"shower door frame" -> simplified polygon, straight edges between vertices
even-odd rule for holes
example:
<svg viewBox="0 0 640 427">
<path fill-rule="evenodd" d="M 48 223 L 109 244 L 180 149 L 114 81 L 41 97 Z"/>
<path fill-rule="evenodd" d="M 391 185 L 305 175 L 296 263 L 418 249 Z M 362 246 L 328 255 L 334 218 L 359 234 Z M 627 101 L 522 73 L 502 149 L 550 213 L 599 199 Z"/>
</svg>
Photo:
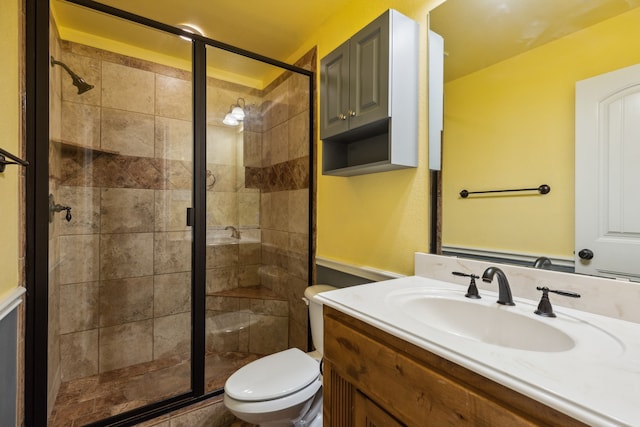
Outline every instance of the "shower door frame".
<svg viewBox="0 0 640 427">
<path fill-rule="evenodd" d="M 47 358 L 42 356 L 48 352 L 48 294 L 49 252 L 48 248 L 49 170 L 49 28 L 50 10 L 49 1 L 25 0 L 25 67 L 26 79 L 24 104 L 27 159 L 32 166 L 26 170 L 26 235 L 25 272 L 27 293 L 25 321 L 24 390 L 25 426 L 30 427 L 47 425 Z M 315 73 L 311 71 L 198 35 L 189 33 L 175 27 L 89 0 L 65 0 L 70 3 L 178 36 L 184 36 L 192 39 L 193 130 L 193 183 L 192 253 L 191 391 L 96 422 L 90 426 L 123 426 L 138 423 L 221 394 L 222 388 L 206 393 L 205 387 L 206 233 L 206 80 L 206 47 L 210 46 L 307 76 L 309 80 L 309 219 L 308 284 L 312 284 L 315 241 L 313 232 L 315 221 L 314 209 L 315 193 Z"/>
</svg>

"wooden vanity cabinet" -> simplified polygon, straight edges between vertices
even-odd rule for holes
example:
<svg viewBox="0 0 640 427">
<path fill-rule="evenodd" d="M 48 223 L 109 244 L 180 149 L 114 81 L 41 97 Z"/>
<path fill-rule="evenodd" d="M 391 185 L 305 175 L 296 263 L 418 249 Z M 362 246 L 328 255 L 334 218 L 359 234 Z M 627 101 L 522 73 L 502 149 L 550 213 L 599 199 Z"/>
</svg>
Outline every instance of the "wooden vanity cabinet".
<svg viewBox="0 0 640 427">
<path fill-rule="evenodd" d="M 586 426 L 581 422 L 460 366 L 329 307 L 324 305 L 324 400 L 323 415 L 325 427 L 420 426 L 564 426 Z"/>
</svg>

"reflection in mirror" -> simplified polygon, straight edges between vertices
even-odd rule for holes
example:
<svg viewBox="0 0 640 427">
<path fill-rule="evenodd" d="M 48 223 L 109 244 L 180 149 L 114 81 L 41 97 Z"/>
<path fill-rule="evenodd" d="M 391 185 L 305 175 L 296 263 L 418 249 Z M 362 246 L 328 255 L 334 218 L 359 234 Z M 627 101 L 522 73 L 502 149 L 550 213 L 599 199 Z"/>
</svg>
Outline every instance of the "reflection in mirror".
<svg viewBox="0 0 640 427">
<path fill-rule="evenodd" d="M 547 256 L 555 269 L 574 270 L 574 264 L 585 260 L 574 261 L 575 215 L 574 201 L 575 93 L 576 82 L 640 62 L 640 16 L 639 1 L 541 1 L 533 2 L 448 0 L 429 14 L 430 29 L 444 37 L 444 125 L 442 155 L 442 224 L 440 229 L 443 253 L 491 258 L 532 266 L 538 256 Z M 481 194 L 462 198 L 459 193 L 464 189 L 475 191 L 536 187 L 544 183 L 554 190 L 545 196 L 536 192 Z"/>
</svg>

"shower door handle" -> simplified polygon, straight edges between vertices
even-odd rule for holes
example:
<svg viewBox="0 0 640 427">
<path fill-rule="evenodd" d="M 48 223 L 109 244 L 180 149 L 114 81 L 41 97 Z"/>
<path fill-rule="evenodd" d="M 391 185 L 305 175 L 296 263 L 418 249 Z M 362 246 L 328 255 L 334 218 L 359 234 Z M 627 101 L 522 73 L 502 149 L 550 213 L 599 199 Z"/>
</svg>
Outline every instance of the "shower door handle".
<svg viewBox="0 0 640 427">
<path fill-rule="evenodd" d="M 186 225 L 190 227 L 193 226 L 193 208 L 190 207 L 186 209 Z"/>
</svg>

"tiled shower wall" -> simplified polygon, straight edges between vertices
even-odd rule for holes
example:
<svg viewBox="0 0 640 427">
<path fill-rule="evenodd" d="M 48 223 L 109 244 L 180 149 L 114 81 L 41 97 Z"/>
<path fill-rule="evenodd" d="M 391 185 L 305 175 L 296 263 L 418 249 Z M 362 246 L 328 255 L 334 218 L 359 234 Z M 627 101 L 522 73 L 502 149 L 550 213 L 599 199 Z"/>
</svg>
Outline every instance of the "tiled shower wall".
<svg viewBox="0 0 640 427">
<path fill-rule="evenodd" d="M 308 339 L 308 324 L 307 307 L 301 298 L 309 282 L 309 270 L 313 263 L 309 263 L 309 197 L 311 172 L 309 159 L 312 147 L 310 143 L 309 100 L 309 77 L 286 72 L 265 89 L 264 94 L 262 133 L 261 169 L 247 168 L 247 185 L 261 188 L 262 267 L 261 272 L 261 283 L 289 301 L 289 347 L 297 347 L 306 352 Z M 295 64 L 311 71 L 315 66 L 315 48 Z"/>
<path fill-rule="evenodd" d="M 191 73 L 63 41 L 52 48 L 53 53 L 96 88 L 80 96 L 58 67 L 52 68 L 51 125 L 52 188 L 57 203 L 72 206 L 73 221 L 66 223 L 60 213 L 51 226 L 51 272 L 50 350 L 51 396 L 60 382 L 166 357 L 187 357 L 190 339 L 190 257 L 190 232 L 184 223 L 186 207 L 191 206 Z M 248 120 L 243 139 L 236 129 L 219 125 L 219 117 L 209 117 L 208 138 L 222 148 L 208 153 L 208 227 L 217 229 L 231 224 L 245 230 L 261 226 L 263 243 L 257 255 L 253 249 L 250 259 L 263 265 L 241 266 L 246 284 L 267 286 L 289 300 L 289 345 L 307 349 L 307 309 L 300 299 L 307 284 L 308 252 L 309 133 L 308 78 L 286 73 L 262 93 L 210 78 L 209 111 L 224 111 L 241 96 L 258 111 L 260 120 Z M 245 186 L 245 169 L 237 161 L 244 156 L 247 182 Z"/>
<path fill-rule="evenodd" d="M 191 206 L 192 166 L 191 73 L 63 41 L 60 58 L 96 88 L 78 96 L 63 74 L 60 141 L 53 143 L 60 146 L 62 162 L 57 203 L 72 206 L 73 221 L 58 220 L 60 260 L 60 347 L 62 380 L 69 380 L 168 357 L 189 357 L 190 325 L 191 230 L 185 225 L 186 208 Z M 222 150 L 211 150 L 207 165 L 215 180 L 210 180 L 209 197 L 212 203 L 208 227 L 240 226 L 236 189 L 236 164 L 237 130 L 212 122 L 208 127 L 208 139 L 215 142 Z M 239 97 L 238 88 L 216 87 L 213 101 L 228 106 Z M 253 191 L 255 200 L 244 205 L 254 207 L 253 218 L 258 218 L 259 192 Z"/>
</svg>

